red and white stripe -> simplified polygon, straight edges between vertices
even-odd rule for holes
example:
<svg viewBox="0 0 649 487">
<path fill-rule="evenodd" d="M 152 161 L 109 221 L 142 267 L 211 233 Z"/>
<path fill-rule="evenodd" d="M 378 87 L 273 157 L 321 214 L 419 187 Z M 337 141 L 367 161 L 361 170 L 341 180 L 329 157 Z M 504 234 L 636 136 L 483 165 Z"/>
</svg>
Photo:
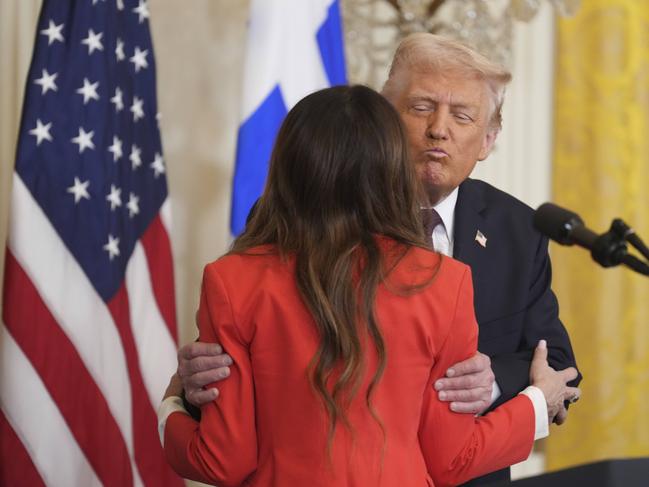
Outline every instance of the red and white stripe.
<svg viewBox="0 0 649 487">
<path fill-rule="evenodd" d="M 176 331 L 172 259 L 169 239 L 168 200 L 137 244 L 128 264 L 124 283 L 108 304 L 102 300 L 18 175 L 14 174 L 9 235 L 5 265 L 4 304 L 0 337 L 0 459 L 11 466 L 0 468 L 0 485 L 105 486 L 179 486 L 183 483 L 167 466 L 157 437 L 155 412 L 170 376 L 176 368 Z"/>
</svg>

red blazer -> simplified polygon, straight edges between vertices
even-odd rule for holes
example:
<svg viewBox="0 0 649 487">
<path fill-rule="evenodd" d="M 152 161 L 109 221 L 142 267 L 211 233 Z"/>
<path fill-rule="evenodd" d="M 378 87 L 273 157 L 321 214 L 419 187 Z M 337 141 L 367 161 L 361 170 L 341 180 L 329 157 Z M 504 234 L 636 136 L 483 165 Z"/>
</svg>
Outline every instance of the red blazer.
<svg viewBox="0 0 649 487">
<path fill-rule="evenodd" d="M 377 363 L 372 347 L 366 348 L 367 377 L 347 412 L 352 428 L 351 432 L 338 423 L 330 458 L 326 452 L 328 418 L 318 397 L 312 389 L 305 373 L 320 340 L 312 319 L 301 299 L 294 280 L 294 260 L 283 261 L 276 255 L 228 255 L 206 266 L 198 318 L 201 341 L 220 343 L 233 359 L 230 378 L 218 383 L 220 398 L 204 406 L 200 423 L 178 411 L 167 418 L 164 446 L 169 463 L 181 476 L 223 487 L 241 485 L 290 487 L 373 486 L 410 487 L 457 485 L 469 479 L 526 459 L 532 448 L 534 433 L 534 409 L 527 396 L 518 396 L 484 417 L 454 413 L 438 399 L 433 384 L 451 365 L 476 354 L 478 329 L 474 315 L 470 269 L 462 263 L 415 247 L 408 252 L 377 291 L 376 312 L 387 349 L 387 368 L 373 395 L 373 405 L 385 429 L 386 439 L 365 405 L 365 391 Z M 422 282 L 441 258 L 439 271 L 433 282 L 419 293 L 408 295 L 394 293 L 394 285 Z"/>
</svg>

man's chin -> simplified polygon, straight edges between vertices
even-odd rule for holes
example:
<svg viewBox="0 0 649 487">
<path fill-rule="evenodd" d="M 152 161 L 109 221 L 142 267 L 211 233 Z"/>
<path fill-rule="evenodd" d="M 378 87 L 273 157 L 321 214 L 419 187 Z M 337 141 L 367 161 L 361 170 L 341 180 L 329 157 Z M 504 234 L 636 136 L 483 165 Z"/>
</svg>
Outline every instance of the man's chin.
<svg viewBox="0 0 649 487">
<path fill-rule="evenodd" d="M 431 164 L 430 162 L 422 165 L 418 168 L 418 175 L 424 186 L 428 191 L 428 188 L 435 189 L 446 185 L 448 178 L 443 167 L 437 163 Z"/>
<path fill-rule="evenodd" d="M 421 182 L 423 182 L 424 198 L 428 199 L 421 204 L 428 206 L 434 206 L 447 195 L 446 186 L 443 182 L 438 179 L 430 180 L 432 179 L 426 179 Z"/>
</svg>

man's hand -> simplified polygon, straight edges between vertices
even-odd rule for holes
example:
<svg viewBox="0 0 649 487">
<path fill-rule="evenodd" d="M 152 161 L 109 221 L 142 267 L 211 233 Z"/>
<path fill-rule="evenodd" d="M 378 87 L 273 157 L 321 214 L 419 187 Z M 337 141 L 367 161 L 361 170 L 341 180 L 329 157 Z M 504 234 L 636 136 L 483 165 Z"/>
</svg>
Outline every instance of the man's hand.
<svg viewBox="0 0 649 487">
<path fill-rule="evenodd" d="M 181 380 L 187 401 L 195 406 L 199 407 L 217 398 L 219 394 L 218 388 L 203 389 L 207 385 L 224 379 L 229 376 L 230 370 L 228 366 L 232 364 L 232 360 L 230 356 L 224 353 L 221 346 L 217 344 L 197 342 L 193 342 L 182 347 L 178 352 L 178 365 L 177 374 Z"/>
<path fill-rule="evenodd" d="M 482 412 L 490 406 L 493 387 L 495 378 L 489 357 L 478 352 L 472 357 L 454 365 L 447 370 L 446 377 L 436 381 L 434 387 L 438 392 L 438 396 L 441 401 L 451 402 L 450 409 L 456 412 L 477 414 Z"/>
</svg>

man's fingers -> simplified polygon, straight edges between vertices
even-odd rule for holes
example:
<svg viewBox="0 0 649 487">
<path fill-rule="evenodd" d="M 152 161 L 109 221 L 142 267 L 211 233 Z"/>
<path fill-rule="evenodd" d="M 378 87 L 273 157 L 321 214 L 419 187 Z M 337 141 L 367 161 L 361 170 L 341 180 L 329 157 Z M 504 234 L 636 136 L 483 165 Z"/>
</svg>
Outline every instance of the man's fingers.
<svg viewBox="0 0 649 487">
<path fill-rule="evenodd" d="M 481 372 L 491 367 L 491 363 L 489 357 L 479 352 L 478 352 L 473 357 L 453 365 L 446 371 L 446 376 L 450 378 Z"/>
<path fill-rule="evenodd" d="M 455 378 L 446 378 L 438 379 L 434 384 L 434 388 L 439 391 L 467 390 L 472 389 L 492 386 L 492 379 L 485 375 L 479 374 L 474 374 L 470 375 L 467 375 Z"/>
<path fill-rule="evenodd" d="M 481 401 L 488 401 L 491 397 L 491 390 L 487 388 L 475 388 L 477 389 L 461 390 L 445 390 L 438 392 L 439 399 L 446 402 L 456 402 L 471 403 Z"/>
<path fill-rule="evenodd" d="M 219 367 L 190 375 L 186 377 L 182 377 L 183 387 L 186 390 L 200 389 L 210 384 L 224 379 L 228 377 L 230 373 L 229 367 Z"/>
<path fill-rule="evenodd" d="M 450 403 L 449 408 L 453 411 L 459 413 L 465 413 L 476 414 L 480 413 L 486 409 L 489 405 L 489 401 L 477 401 L 473 402 L 454 402 Z"/>
<path fill-rule="evenodd" d="M 223 350 L 219 344 L 199 342 L 192 342 L 181 347 L 178 352 L 178 356 L 179 362 L 181 359 L 190 360 L 202 356 L 212 356 L 222 354 Z"/>
<path fill-rule="evenodd" d="M 232 364 L 232 360 L 230 356 L 226 354 L 222 354 L 214 356 L 201 356 L 188 360 L 179 360 L 178 373 L 183 379 L 194 374 L 222 367 L 228 366 Z"/>
<path fill-rule="evenodd" d="M 219 392 L 217 388 L 212 388 L 205 390 L 201 389 L 197 389 L 190 391 L 186 391 L 185 396 L 188 402 L 197 407 L 201 407 L 203 405 L 215 400 L 218 396 Z"/>
<path fill-rule="evenodd" d="M 558 372 L 561 376 L 562 380 L 564 380 L 564 382 L 568 382 L 573 380 L 577 378 L 578 374 L 577 370 L 573 367 L 570 367 L 565 369 Z"/>
</svg>

